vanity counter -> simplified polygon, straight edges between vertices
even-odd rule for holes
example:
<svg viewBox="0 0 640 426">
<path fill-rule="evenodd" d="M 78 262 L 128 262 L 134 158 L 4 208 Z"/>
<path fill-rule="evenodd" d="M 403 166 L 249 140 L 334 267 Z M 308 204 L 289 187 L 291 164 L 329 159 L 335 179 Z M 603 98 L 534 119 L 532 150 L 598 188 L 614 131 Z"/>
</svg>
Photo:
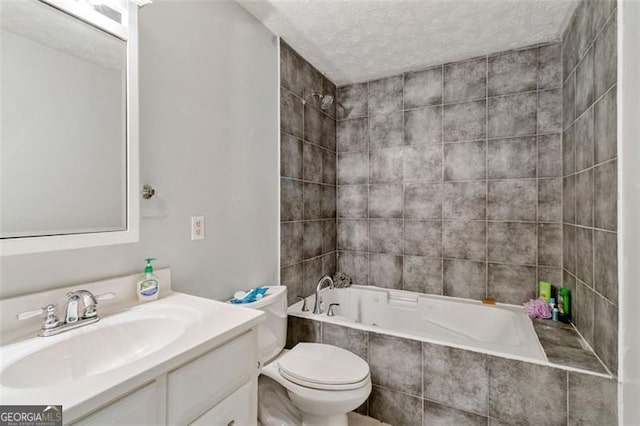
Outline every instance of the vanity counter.
<svg viewBox="0 0 640 426">
<path fill-rule="evenodd" d="M 165 385 L 172 372 L 189 363 L 194 364 L 227 343 L 247 336 L 241 352 L 251 352 L 242 367 L 245 380 L 254 381 L 257 376 L 256 360 L 257 326 L 265 318 L 261 311 L 247 309 L 220 302 L 165 290 L 157 301 L 140 304 L 134 303 L 129 296 L 112 305 L 97 323 L 49 337 L 37 337 L 34 332 L 29 338 L 14 338 L 0 346 L 0 405 L 62 405 L 64 423 L 71 423 L 152 382 Z M 170 409 L 162 409 L 167 402 L 159 401 L 159 421 L 166 424 Z M 234 358 L 234 353 L 228 353 L 223 359 Z M 214 380 L 210 387 L 219 386 Z"/>
</svg>

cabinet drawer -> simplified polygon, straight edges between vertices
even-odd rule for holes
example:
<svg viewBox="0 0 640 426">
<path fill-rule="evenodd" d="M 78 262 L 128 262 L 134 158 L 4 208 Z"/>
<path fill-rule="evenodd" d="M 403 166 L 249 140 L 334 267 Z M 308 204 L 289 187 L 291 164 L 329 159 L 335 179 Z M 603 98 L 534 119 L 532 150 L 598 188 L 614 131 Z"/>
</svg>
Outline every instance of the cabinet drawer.
<svg viewBox="0 0 640 426">
<path fill-rule="evenodd" d="M 116 425 L 156 425 L 160 423 L 160 412 L 162 408 L 161 397 L 161 387 L 155 381 L 125 396 L 105 407 L 74 423 L 73 426 L 82 425 L 103 425 L 107 426 Z"/>
<path fill-rule="evenodd" d="M 250 419 L 252 410 L 250 406 L 252 402 L 251 393 L 251 387 L 253 382 L 248 382 L 217 405 L 208 411 L 191 424 L 194 426 L 247 426 L 256 424 L 257 419 Z"/>
<path fill-rule="evenodd" d="M 252 374 L 256 374 L 254 347 L 254 332 L 251 331 L 183 366 L 169 373 L 168 378 L 167 418 L 169 425 L 182 425 L 190 423 L 250 379 Z"/>
</svg>

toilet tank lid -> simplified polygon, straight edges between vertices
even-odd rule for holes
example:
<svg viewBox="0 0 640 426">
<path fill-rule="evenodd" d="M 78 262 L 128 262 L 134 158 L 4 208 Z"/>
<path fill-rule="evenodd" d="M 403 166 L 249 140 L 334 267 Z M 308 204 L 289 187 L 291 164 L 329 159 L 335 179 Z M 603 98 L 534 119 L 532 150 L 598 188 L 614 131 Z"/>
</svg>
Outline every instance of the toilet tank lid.
<svg viewBox="0 0 640 426">
<path fill-rule="evenodd" d="M 282 285 L 278 286 L 266 286 L 268 289 L 261 299 L 255 301 L 250 303 L 240 304 L 234 306 L 241 306 L 254 309 L 261 309 L 266 306 L 275 302 L 280 299 L 284 296 L 286 296 L 287 287 Z"/>
</svg>

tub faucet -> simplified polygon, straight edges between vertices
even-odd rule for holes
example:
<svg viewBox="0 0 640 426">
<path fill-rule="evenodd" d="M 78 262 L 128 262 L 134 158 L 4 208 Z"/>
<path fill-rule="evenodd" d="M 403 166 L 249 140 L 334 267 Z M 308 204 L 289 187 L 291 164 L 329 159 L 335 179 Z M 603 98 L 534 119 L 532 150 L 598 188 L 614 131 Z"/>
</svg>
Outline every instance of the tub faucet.
<svg viewBox="0 0 640 426">
<path fill-rule="evenodd" d="M 319 279 L 316 289 L 315 296 L 315 300 L 313 312 L 315 314 L 320 314 L 324 311 L 322 311 L 321 301 L 319 297 L 319 293 L 323 288 L 323 286 L 327 281 L 330 289 L 334 289 L 334 283 L 332 279 L 328 274 Z"/>
</svg>

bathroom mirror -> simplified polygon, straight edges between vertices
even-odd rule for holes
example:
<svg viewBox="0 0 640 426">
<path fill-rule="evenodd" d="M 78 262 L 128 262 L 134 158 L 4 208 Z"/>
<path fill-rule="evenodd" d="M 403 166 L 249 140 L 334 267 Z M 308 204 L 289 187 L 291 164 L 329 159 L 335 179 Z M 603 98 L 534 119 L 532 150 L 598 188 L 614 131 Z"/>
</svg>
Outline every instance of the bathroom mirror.
<svg viewBox="0 0 640 426">
<path fill-rule="evenodd" d="M 137 79 L 136 6 L 125 1 L 119 2 L 22 0 L 0 2 L 1 71 L 0 82 L 2 89 L 0 116 L 0 234 L 2 255 L 66 249 L 138 241 Z"/>
</svg>

